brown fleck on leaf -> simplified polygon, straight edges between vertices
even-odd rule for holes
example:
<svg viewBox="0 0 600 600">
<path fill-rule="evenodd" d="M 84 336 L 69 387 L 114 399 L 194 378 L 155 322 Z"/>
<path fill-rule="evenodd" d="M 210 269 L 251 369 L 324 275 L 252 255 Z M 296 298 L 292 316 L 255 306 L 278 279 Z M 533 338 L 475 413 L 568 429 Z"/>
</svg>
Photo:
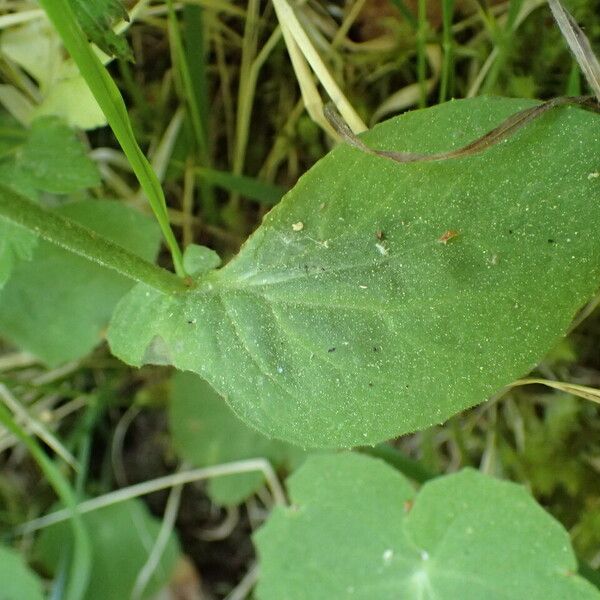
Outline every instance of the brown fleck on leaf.
<svg viewBox="0 0 600 600">
<path fill-rule="evenodd" d="M 450 240 L 455 238 L 459 236 L 459 232 L 455 230 L 447 230 L 438 238 L 438 242 L 443 244 L 447 244 Z"/>
</svg>

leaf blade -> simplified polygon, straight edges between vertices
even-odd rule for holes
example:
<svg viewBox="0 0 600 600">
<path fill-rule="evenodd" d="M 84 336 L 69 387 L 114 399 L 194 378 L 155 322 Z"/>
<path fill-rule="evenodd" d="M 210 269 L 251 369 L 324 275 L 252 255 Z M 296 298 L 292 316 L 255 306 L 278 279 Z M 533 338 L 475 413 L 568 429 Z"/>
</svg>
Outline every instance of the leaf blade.
<svg viewBox="0 0 600 600">
<path fill-rule="evenodd" d="M 254 536 L 261 564 L 261 577 L 256 592 L 259 600 L 289 599 L 340 600 L 345 598 L 390 600 L 398 597 L 464 599 L 489 598 L 495 600 L 526 597 L 540 600 L 565 598 L 592 599 L 600 597 L 600 592 L 576 573 L 577 563 L 567 532 L 518 485 L 497 480 L 470 469 L 429 481 L 417 495 L 404 477 L 380 461 L 349 453 L 311 458 L 287 481 L 293 506 L 275 510 L 266 524 Z"/>
<path fill-rule="evenodd" d="M 576 310 L 595 292 L 600 274 L 600 250 L 594 225 L 600 218 L 596 184 L 597 116 L 577 109 L 562 108 L 537 120 L 510 139 L 480 154 L 450 161 L 399 165 L 341 146 L 315 166 L 265 219 L 237 257 L 225 267 L 204 277 L 193 291 L 178 298 L 153 295 L 151 312 L 143 313 L 148 291 L 140 286 L 118 305 L 108 336 L 114 353 L 133 364 L 141 364 L 151 340 L 160 338 L 165 362 L 201 375 L 226 398 L 238 416 L 267 435 L 305 446 L 336 447 L 374 443 L 436 423 L 483 400 L 533 367 L 565 331 Z M 393 148 L 400 142 L 412 151 L 435 152 L 461 146 L 485 133 L 511 114 L 533 103 L 480 98 L 450 103 L 389 121 L 365 136 L 371 147 Z"/>
</svg>

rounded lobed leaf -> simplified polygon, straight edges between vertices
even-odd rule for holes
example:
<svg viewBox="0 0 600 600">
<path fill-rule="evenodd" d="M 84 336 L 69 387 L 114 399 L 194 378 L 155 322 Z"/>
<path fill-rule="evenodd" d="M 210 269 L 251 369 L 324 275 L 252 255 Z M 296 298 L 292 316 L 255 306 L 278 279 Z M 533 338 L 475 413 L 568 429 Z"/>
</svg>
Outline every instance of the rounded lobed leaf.
<svg viewBox="0 0 600 600">
<path fill-rule="evenodd" d="M 292 507 L 276 509 L 255 537 L 261 563 L 261 576 L 257 591 L 258 600 L 349 600 L 394 600 L 401 598 L 460 600 L 522 600 L 600 599 L 600 592 L 577 574 L 577 563 L 566 531 L 532 499 L 522 487 L 490 478 L 470 469 L 428 482 L 417 495 L 403 476 L 381 461 L 356 454 L 311 457 L 289 481 Z"/>
</svg>

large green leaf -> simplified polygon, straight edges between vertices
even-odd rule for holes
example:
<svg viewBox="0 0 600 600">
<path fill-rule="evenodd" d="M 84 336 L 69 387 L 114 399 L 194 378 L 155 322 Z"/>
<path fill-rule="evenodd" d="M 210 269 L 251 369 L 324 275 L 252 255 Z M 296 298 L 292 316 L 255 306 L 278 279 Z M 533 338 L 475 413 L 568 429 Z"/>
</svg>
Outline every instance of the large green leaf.
<svg viewBox="0 0 600 600">
<path fill-rule="evenodd" d="M 13 550 L 0 545 L 0 600 L 13 600 L 17 598 L 27 600 L 43 600 L 44 596 L 40 579 L 27 566 L 24 562 L 20 554 Z"/>
<path fill-rule="evenodd" d="M 82 357 L 94 348 L 102 339 L 112 312 L 117 302 L 131 287 L 130 280 L 44 241 L 40 241 L 35 250 L 31 261 L 18 264 L 0 294 L 0 334 L 51 365 Z M 159 230 L 151 219 L 118 202 L 108 201 L 81 201 L 66 204 L 56 209 L 61 214 L 86 226 L 149 260 L 153 260 L 159 245 Z"/>
<path fill-rule="evenodd" d="M 234 415 L 221 397 L 205 381 L 190 373 L 179 373 L 173 377 L 169 409 L 169 420 L 174 446 L 180 456 L 194 466 L 201 467 L 250 458 L 267 458 L 277 467 L 284 466 L 292 468 L 304 459 L 305 453 L 300 449 L 281 442 L 270 440 L 247 426 Z M 224 476 L 210 479 L 207 490 L 214 503 L 225 505 L 239 504 L 258 489 L 263 483 L 263 477 L 260 472 Z"/>
<path fill-rule="evenodd" d="M 402 475 L 381 461 L 354 454 L 311 457 L 289 481 L 292 507 L 275 509 L 267 523 L 255 536 L 261 562 L 261 577 L 257 591 L 258 600 L 374 600 L 418 599 L 469 600 L 563 600 L 600 600 L 600 592 L 577 574 L 577 562 L 565 529 L 541 508 L 521 486 L 491 478 L 470 469 L 426 483 L 417 495 Z"/>
<path fill-rule="evenodd" d="M 241 418 L 268 435 L 309 446 L 346 446 L 375 442 L 441 422 L 453 414 L 479 402 L 533 367 L 564 333 L 577 309 L 597 290 L 600 279 L 600 214 L 598 166 L 600 121 L 595 114 L 569 107 L 544 115 L 511 138 L 478 155 L 459 159 L 402 165 L 344 146 L 335 149 L 300 180 L 227 266 L 202 277 L 195 291 L 169 296 L 138 285 L 117 307 L 108 336 L 114 353 L 130 364 L 161 362 L 198 373 L 222 394 Z M 441 105 L 388 121 L 363 137 L 372 147 L 418 152 L 433 152 L 456 148 L 488 131 L 507 116 L 532 103 L 517 100 L 478 98 Z"/>
<path fill-rule="evenodd" d="M 150 515 L 144 504 L 138 500 L 131 500 L 106 507 L 82 516 L 83 523 L 91 534 L 93 567 L 89 584 L 85 596 L 85 600 L 101 600 L 130 598 L 138 573 L 147 560 L 160 529 L 160 522 Z M 43 531 L 36 544 L 35 549 L 38 559 L 49 571 L 54 573 L 68 556 L 72 534 L 68 523 L 64 522 L 49 527 Z M 163 554 L 155 569 L 142 598 L 150 597 L 169 582 L 179 554 L 179 546 L 176 538 L 171 534 Z M 25 596 L 14 596 L 20 598 Z"/>
</svg>

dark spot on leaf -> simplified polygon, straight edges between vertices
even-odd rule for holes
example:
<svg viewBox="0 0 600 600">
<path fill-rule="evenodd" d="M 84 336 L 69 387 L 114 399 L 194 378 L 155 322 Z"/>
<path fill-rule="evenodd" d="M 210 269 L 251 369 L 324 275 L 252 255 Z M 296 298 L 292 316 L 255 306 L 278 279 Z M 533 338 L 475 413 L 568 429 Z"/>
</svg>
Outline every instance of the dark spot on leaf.
<svg viewBox="0 0 600 600">
<path fill-rule="evenodd" d="M 381 230 L 377 230 L 375 234 L 375 237 L 379 240 L 384 240 L 385 238 L 385 233 Z"/>
<path fill-rule="evenodd" d="M 508 232 L 509 234 L 513 234 L 513 230 L 511 229 L 509 229 Z"/>
<path fill-rule="evenodd" d="M 328 352 L 331 353 L 333 352 L 337 349 L 334 347 L 330 348 L 329 347 Z"/>
<path fill-rule="evenodd" d="M 368 385 L 371 389 L 374 385 L 372 382 L 369 382 Z"/>
<path fill-rule="evenodd" d="M 373 346 L 373 350 L 374 352 L 378 352 L 379 350 L 380 349 L 376 346 Z"/>
<path fill-rule="evenodd" d="M 548 239 L 548 243 L 550 244 L 554 244 L 555 242 L 555 240 L 553 239 Z"/>
</svg>

